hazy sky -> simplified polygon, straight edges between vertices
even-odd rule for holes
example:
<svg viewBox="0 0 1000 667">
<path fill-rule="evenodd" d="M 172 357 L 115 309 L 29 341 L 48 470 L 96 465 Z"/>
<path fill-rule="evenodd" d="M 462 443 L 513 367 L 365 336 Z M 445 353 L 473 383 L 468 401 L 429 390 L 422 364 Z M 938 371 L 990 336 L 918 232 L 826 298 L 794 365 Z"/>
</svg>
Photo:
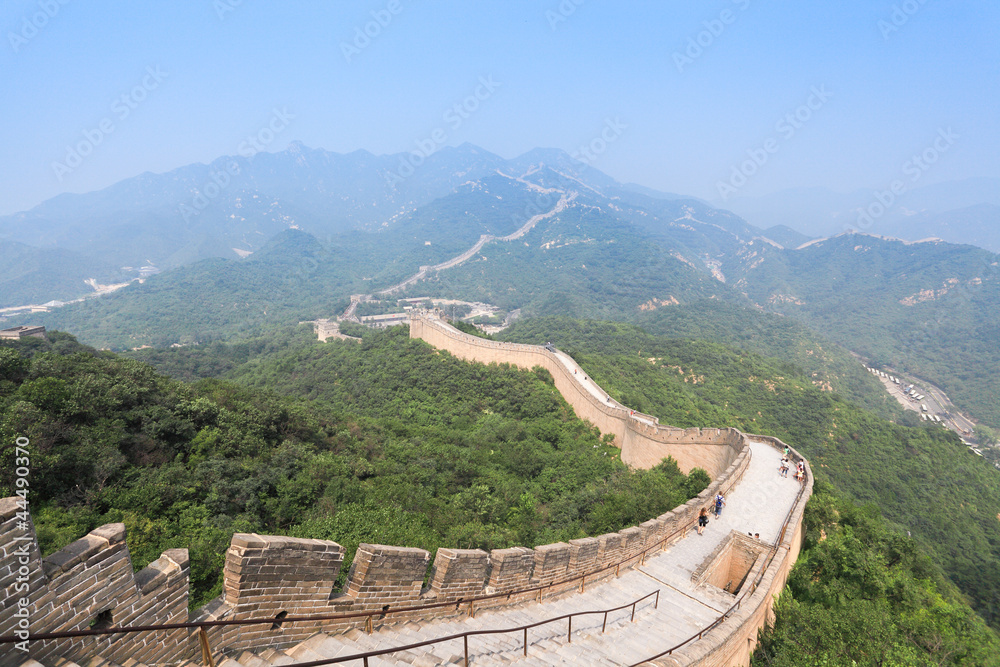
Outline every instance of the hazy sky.
<svg viewBox="0 0 1000 667">
<path fill-rule="evenodd" d="M 993 0 L 875 0 L 537 1 L 363 0 L 353 1 L 175 0 L 145 3 L 66 0 L 4 0 L 1 18 L 0 71 L 3 92 L 0 214 L 23 210 L 59 193 L 91 191 L 146 171 L 159 172 L 245 150 L 250 136 L 268 150 L 281 150 L 292 140 L 338 152 L 396 153 L 439 139 L 453 146 L 467 141 L 509 158 L 537 146 L 598 149 L 590 164 L 621 180 L 716 200 L 719 181 L 731 181 L 734 167 L 753 173 L 738 188 L 741 195 L 763 194 L 789 187 L 821 185 L 840 190 L 881 187 L 899 177 L 910 157 L 930 150 L 922 184 L 976 176 L 1000 176 L 1000 4 Z M 950 142 L 934 141 L 950 128 Z M 741 165 L 755 155 L 760 165 Z"/>
</svg>

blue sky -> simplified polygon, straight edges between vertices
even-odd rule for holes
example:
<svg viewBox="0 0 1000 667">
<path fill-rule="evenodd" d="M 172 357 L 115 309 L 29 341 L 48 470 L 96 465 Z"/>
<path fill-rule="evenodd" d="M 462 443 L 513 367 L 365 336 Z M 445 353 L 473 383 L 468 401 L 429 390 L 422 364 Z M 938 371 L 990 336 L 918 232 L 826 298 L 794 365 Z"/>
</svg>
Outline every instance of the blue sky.
<svg viewBox="0 0 1000 667">
<path fill-rule="evenodd" d="M 739 194 L 757 195 L 797 186 L 825 186 L 839 191 L 881 187 L 898 177 L 907 159 L 932 147 L 939 130 L 950 128 L 955 139 L 926 171 L 922 184 L 1000 174 L 1000 3 L 984 0 L 850 0 L 777 1 L 729 0 L 640 2 L 596 0 L 483 1 L 367 0 L 337 2 L 266 2 L 262 0 L 179 0 L 137 3 L 72 0 L 7 0 L 0 15 L 0 76 L 3 92 L 0 214 L 23 210 L 62 192 L 88 192 L 146 171 L 159 172 L 237 152 L 249 135 L 268 139 L 266 150 L 281 150 L 292 140 L 342 153 L 364 148 L 378 154 L 411 150 L 442 127 L 446 144 L 473 143 L 508 158 L 540 145 L 573 151 L 598 139 L 610 119 L 625 127 L 593 157 L 592 165 L 620 180 L 712 199 L 746 159 L 759 158 Z M 266 130 L 276 110 L 293 117 L 273 136 Z M 462 117 L 446 113 L 478 91 L 481 96 Z M 70 159 L 67 148 L 81 145 L 89 154 Z M 376 36 L 354 41 L 366 29 Z"/>
</svg>

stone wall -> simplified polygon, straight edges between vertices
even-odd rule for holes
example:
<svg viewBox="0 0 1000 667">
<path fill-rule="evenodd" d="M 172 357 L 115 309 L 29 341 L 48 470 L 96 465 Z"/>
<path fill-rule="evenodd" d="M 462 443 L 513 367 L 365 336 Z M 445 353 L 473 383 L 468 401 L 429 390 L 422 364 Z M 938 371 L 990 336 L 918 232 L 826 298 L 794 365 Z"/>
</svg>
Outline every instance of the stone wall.
<svg viewBox="0 0 1000 667">
<path fill-rule="evenodd" d="M 342 590 L 334 587 L 344 560 L 344 549 L 335 542 L 249 534 L 235 534 L 225 557 L 224 594 L 192 615 L 190 620 L 269 619 L 271 624 L 215 627 L 209 633 L 214 651 L 236 652 L 246 649 L 288 648 L 318 630 L 329 631 L 365 625 L 363 617 L 304 623 L 281 622 L 284 617 L 349 614 L 433 605 L 441 606 L 388 616 L 392 620 L 413 616 L 429 617 L 468 613 L 472 598 L 494 596 L 474 603 L 477 608 L 509 605 L 540 594 L 523 589 L 546 586 L 541 595 L 560 595 L 616 574 L 616 565 L 633 566 L 645 550 L 655 551 L 685 536 L 695 525 L 700 508 L 709 508 L 716 493 L 727 495 L 742 478 L 753 456 L 745 436 L 734 429 L 673 429 L 661 426 L 651 417 L 631 414 L 625 407 L 589 400 L 553 353 L 538 347 L 469 344 L 458 331 L 415 318 L 416 336 L 448 341 L 455 349 L 484 357 L 475 360 L 506 362 L 517 356 L 518 365 L 548 367 L 561 391 L 581 394 L 569 402 L 593 423 L 603 423 L 636 462 L 669 454 L 710 470 L 716 478 L 699 496 L 658 517 L 614 533 L 529 548 L 521 547 L 485 551 L 439 548 L 435 556 L 419 548 L 360 544 Z M 32 634 L 85 629 L 95 624 L 116 626 L 188 622 L 188 562 L 186 549 L 170 550 L 140 572 L 134 574 L 122 524 L 105 525 L 49 557 L 41 559 L 30 517 L 18 510 L 17 498 L 0 499 L 0 580 L 5 602 L 0 618 L 0 635 L 12 635 L 23 621 L 16 601 L 25 598 L 24 616 Z M 813 479 L 807 465 L 809 486 L 791 513 L 791 526 L 759 584 L 736 614 L 695 643 L 659 665 L 745 665 L 758 629 L 762 627 L 797 555 L 801 541 L 801 516 Z M 31 643 L 27 656 L 10 644 L 0 646 L 0 667 L 21 665 L 28 656 L 44 662 L 58 656 L 81 662 L 97 654 L 121 664 L 129 658 L 149 665 L 179 662 L 196 654 L 196 643 L 186 630 Z M 747 581 L 756 580 L 765 563 L 760 562 Z M 784 448 L 779 439 L 754 437 Z"/>
<path fill-rule="evenodd" d="M 392 621 L 415 615 L 427 617 L 468 613 L 468 602 L 476 597 L 497 596 L 476 602 L 476 608 L 498 607 L 534 597 L 539 593 L 507 594 L 546 585 L 543 595 L 565 594 L 580 587 L 583 574 L 587 584 L 615 576 L 616 565 L 629 558 L 633 567 L 644 550 L 656 550 L 683 537 L 695 525 L 699 508 L 709 507 L 716 492 L 726 493 L 739 482 L 751 459 L 746 445 L 729 467 L 698 497 L 656 518 L 614 533 L 528 548 L 522 547 L 486 551 L 439 548 L 431 566 L 431 553 L 421 549 L 383 545 L 360 544 L 342 590 L 334 588 L 344 559 L 344 547 L 329 541 L 248 534 L 235 534 L 224 559 L 224 594 L 195 613 L 190 620 L 271 619 L 273 624 L 213 627 L 208 633 L 213 649 L 237 652 L 245 649 L 288 648 L 319 630 L 327 631 L 364 626 L 364 617 L 303 623 L 281 623 L 286 616 L 338 615 L 449 603 L 441 607 L 391 615 Z M 188 586 L 187 551 L 171 550 L 139 573 L 133 574 L 122 523 L 103 526 L 51 556 L 40 560 L 32 526 L 26 532 L 17 527 L 16 497 L 1 500 L 0 571 L 6 599 L 17 599 L 16 579 L 24 566 L 30 605 L 28 615 L 31 633 L 87 629 L 98 618 L 114 626 L 188 622 Z M 178 661 L 193 654 L 196 646 L 186 630 L 161 632 L 32 643 L 30 656 L 41 661 L 59 656 L 79 661 L 98 654 L 120 663 L 128 656 L 147 664 Z M 10 635 L 17 627 L 16 607 L 7 606 L 0 614 L 0 635 Z M 26 656 L 9 645 L 0 648 L 0 666 L 20 665 Z"/>
<path fill-rule="evenodd" d="M 0 614 L 0 635 L 7 636 L 26 628 L 31 634 L 87 629 L 93 625 L 147 625 L 188 621 L 188 555 L 186 549 L 171 549 L 138 573 L 134 573 L 125 539 L 125 527 L 121 524 L 105 525 L 48 557 L 41 559 L 30 515 L 18 510 L 18 497 L 0 499 L 0 587 L 3 591 L 3 610 Z M 27 654 L 11 644 L 0 645 L 0 666 L 19 665 L 28 657 L 41 661 L 58 656 L 77 661 L 99 654 L 119 664 L 131 657 L 148 664 L 187 657 L 192 649 L 187 631 L 151 632 L 125 640 L 113 635 L 30 643 Z"/>
<path fill-rule="evenodd" d="M 740 592 L 745 579 L 765 550 L 765 546 L 759 540 L 738 533 L 732 532 L 692 575 L 692 581 L 697 584 L 706 583 L 735 595 Z"/>
<path fill-rule="evenodd" d="M 615 401 L 600 400 L 585 388 L 578 377 L 570 371 L 557 354 L 541 346 L 493 341 L 465 334 L 432 315 L 413 310 L 410 317 L 410 338 L 419 338 L 462 359 L 484 363 L 505 363 L 528 369 L 541 366 L 552 375 L 556 387 L 581 419 L 589 421 L 603 433 L 613 435 L 615 444 L 622 450 L 622 461 L 636 468 L 651 468 L 668 456 L 672 456 L 685 474 L 695 467 L 702 467 L 713 477 L 719 475 L 735 458 L 742 446 L 742 434 L 735 429 L 681 429 L 660 425 L 656 417 L 635 412 Z"/>
<path fill-rule="evenodd" d="M 756 647 L 759 630 L 774 620 L 773 602 L 782 591 L 790 571 L 796 560 L 801 548 L 804 528 L 802 519 L 806 504 L 811 496 L 813 480 L 811 468 L 806 461 L 806 479 L 802 494 L 790 511 L 788 528 L 779 540 L 773 559 L 766 561 L 761 557 L 748 577 L 746 586 L 756 585 L 751 594 L 744 598 L 737 609 L 723 622 L 704 635 L 702 639 L 686 646 L 672 654 L 653 661 L 648 664 L 666 667 L 732 667 L 749 665 L 751 654 Z M 754 436 L 755 440 L 764 441 L 782 450 L 786 444 L 776 438 Z M 793 448 L 791 452 L 794 460 L 802 458 Z"/>
</svg>

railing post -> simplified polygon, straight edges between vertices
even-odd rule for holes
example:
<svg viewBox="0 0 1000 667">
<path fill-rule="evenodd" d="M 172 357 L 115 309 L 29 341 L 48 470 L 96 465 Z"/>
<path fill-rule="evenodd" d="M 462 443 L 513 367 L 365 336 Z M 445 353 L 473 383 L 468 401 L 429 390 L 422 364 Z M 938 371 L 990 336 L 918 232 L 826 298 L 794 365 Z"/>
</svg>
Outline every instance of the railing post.
<svg viewBox="0 0 1000 667">
<path fill-rule="evenodd" d="M 463 636 L 464 644 L 464 667 L 468 667 L 469 662 L 468 655 L 468 635 Z"/>
<path fill-rule="evenodd" d="M 605 631 L 606 625 L 607 620 L 608 612 L 604 611 L 604 619 L 602 625 L 602 635 Z"/>
<path fill-rule="evenodd" d="M 215 663 L 211 651 L 208 635 L 203 626 L 202 628 L 199 628 L 199 640 L 201 647 L 203 660 L 205 667 L 215 667 Z"/>
<path fill-rule="evenodd" d="M 366 617 L 365 629 L 368 634 L 373 634 L 373 625 L 372 616 L 370 615 Z"/>
<path fill-rule="evenodd" d="M 524 643 L 523 654 L 526 658 L 527 656 L 528 636 L 528 629 L 529 628 L 525 627 L 523 633 L 524 639 Z"/>
<path fill-rule="evenodd" d="M 364 667 L 369 667 L 369 663 L 368 658 L 366 655 L 363 659 L 363 663 Z"/>
<path fill-rule="evenodd" d="M 630 622 L 634 622 L 634 618 L 636 606 L 636 602 L 632 602 L 632 609 L 631 618 Z"/>
<path fill-rule="evenodd" d="M 568 643 L 572 643 L 572 616 L 571 614 L 568 618 Z"/>
<path fill-rule="evenodd" d="M 654 605 L 654 609 L 657 609 L 658 607 L 659 589 L 657 589 L 655 599 Z"/>
</svg>

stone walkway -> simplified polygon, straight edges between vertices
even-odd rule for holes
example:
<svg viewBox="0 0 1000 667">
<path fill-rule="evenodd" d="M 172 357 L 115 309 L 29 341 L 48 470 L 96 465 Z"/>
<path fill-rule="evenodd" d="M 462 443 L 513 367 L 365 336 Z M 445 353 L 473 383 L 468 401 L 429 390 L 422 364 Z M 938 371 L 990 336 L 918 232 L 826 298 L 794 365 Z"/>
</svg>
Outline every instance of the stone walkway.
<svg viewBox="0 0 1000 667">
<path fill-rule="evenodd" d="M 647 558 L 645 565 L 622 573 L 620 577 L 589 585 L 585 593 L 570 593 L 554 599 L 477 612 L 476 617 L 386 624 L 371 635 L 355 630 L 340 634 L 319 634 L 286 651 L 267 650 L 256 657 L 248 652 L 219 663 L 221 667 L 257 667 L 325 659 L 408 644 L 473 630 L 515 627 L 579 611 L 604 609 L 628 603 L 659 589 L 659 605 L 654 610 L 652 598 L 638 605 L 634 622 L 629 622 L 630 609 L 609 615 L 607 633 L 601 634 L 602 614 L 574 619 L 572 644 L 566 641 L 566 620 L 529 630 L 528 658 L 523 657 L 523 633 L 476 636 L 469 639 L 471 665 L 630 665 L 684 641 L 714 621 L 735 602 L 736 597 L 708 584 L 694 585 L 691 575 L 731 533 L 760 532 L 762 542 L 769 547 L 777 540 L 783 522 L 799 491 L 799 485 L 793 478 L 781 478 L 777 471 L 781 453 L 766 443 L 751 442 L 752 459 L 741 483 L 731 492 L 721 518 L 714 518 L 702 536 L 692 528 L 685 537 L 664 551 Z M 369 665 L 460 665 L 463 651 L 461 639 L 445 643 L 369 659 Z"/>
</svg>

